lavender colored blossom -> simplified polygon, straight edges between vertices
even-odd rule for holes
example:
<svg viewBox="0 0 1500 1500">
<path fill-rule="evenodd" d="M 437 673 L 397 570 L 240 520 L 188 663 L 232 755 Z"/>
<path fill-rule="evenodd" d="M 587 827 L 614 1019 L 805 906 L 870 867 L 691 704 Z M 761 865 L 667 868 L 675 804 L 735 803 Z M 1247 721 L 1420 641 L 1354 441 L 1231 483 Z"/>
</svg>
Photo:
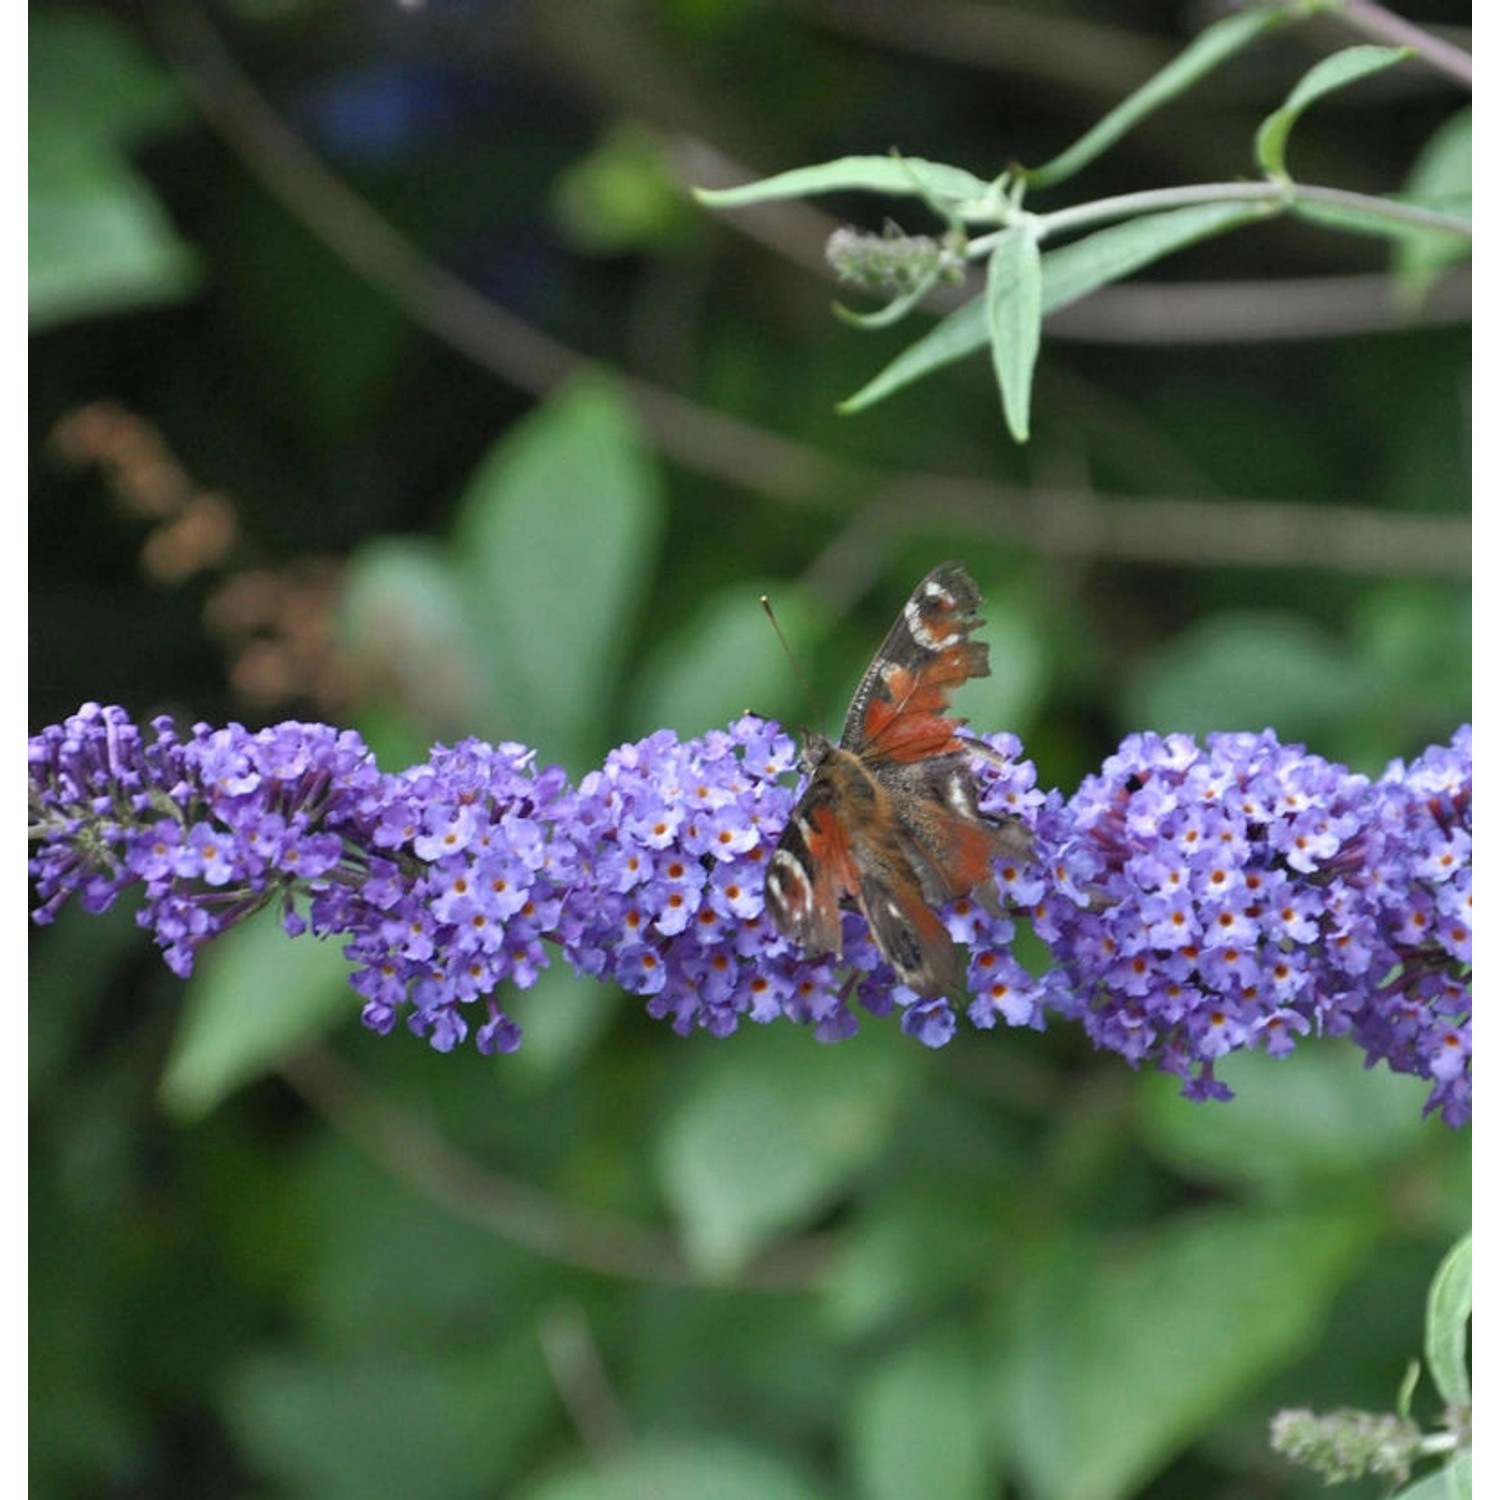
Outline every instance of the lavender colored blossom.
<svg viewBox="0 0 1500 1500">
<path fill-rule="evenodd" d="M 1031 908 L 1032 922 L 1058 963 L 1042 980 L 1047 1009 L 1082 1023 L 1094 1042 L 1136 1062 L 1149 1058 L 1183 1077 L 1190 1097 L 1229 1097 L 1213 1066 L 1228 1051 L 1257 1046 L 1280 1056 L 1309 1031 L 1351 1036 L 1374 1061 L 1435 1081 L 1428 1105 L 1455 1126 L 1469 1116 L 1469 810 L 1472 767 L 1469 731 L 1463 728 L 1448 747 L 1434 748 L 1408 768 L 1396 762 L 1377 783 L 1263 734 L 1215 735 L 1201 748 L 1188 736 L 1133 735 L 1067 805 L 1050 804 L 1037 827 L 1048 889 Z"/>
<path fill-rule="evenodd" d="M 189 973 L 198 947 L 253 910 L 277 902 L 287 929 L 342 941 L 367 1026 L 387 1032 L 399 1021 L 443 1051 L 472 1036 L 482 1052 L 513 1051 L 521 1036 L 496 997 L 507 984 L 525 989 L 556 955 L 580 973 L 620 984 L 681 1033 L 791 1017 L 831 1042 L 857 1030 L 857 1009 L 878 1017 L 899 1009 L 903 1030 L 928 1046 L 944 1045 L 957 1031 L 956 1003 L 979 1029 L 1077 1021 L 1099 1047 L 1176 1072 L 1193 1098 L 1227 1098 L 1214 1064 L 1229 1052 L 1255 1046 L 1279 1056 L 1312 1032 L 1348 1036 L 1375 1060 L 1432 1081 L 1429 1105 L 1455 1126 L 1470 1115 L 1470 733 L 1370 780 L 1264 735 L 1132 736 L 1071 799 L 1041 789 L 1014 736 L 985 738 L 1002 759 L 974 763 L 981 808 L 1032 828 L 1037 857 L 996 866 L 1005 915 L 956 901 L 944 917 L 968 953 L 968 996 L 924 1000 L 897 983 L 856 912 L 845 913 L 843 960 L 807 960 L 765 917 L 763 871 L 794 803 L 795 745 L 778 726 L 750 716 L 692 741 L 662 731 L 616 750 L 574 787 L 522 746 L 465 741 L 400 774 L 381 773 L 358 736 L 319 725 L 196 727 L 184 739 L 165 718 L 143 734 L 121 710 L 88 706 L 30 741 L 36 921 L 49 921 L 69 894 L 96 912 L 131 885 L 145 893 L 139 917 L 178 974 Z M 1011 948 L 1022 920 L 1045 942 L 1053 964 L 1038 974 Z"/>
<path fill-rule="evenodd" d="M 467 1037 L 473 1002 L 484 1001 L 476 1039 L 482 1051 L 514 1050 L 520 1033 L 492 997 L 507 979 L 525 988 L 548 960 L 540 939 L 551 932 L 571 868 L 567 839 L 552 837 L 552 805 L 567 787 L 561 771 L 533 774 L 531 753 L 516 745 L 439 747 L 429 764 L 398 775 L 382 774 L 357 734 L 292 721 L 259 731 L 198 725 L 182 740 L 169 719 L 158 719 L 149 738 L 119 709 L 91 705 L 29 742 L 32 819 L 41 846 L 30 865 L 41 901 L 34 919 L 46 923 L 73 891 L 90 911 L 104 910 L 126 887 L 140 885 L 146 898 L 136 920 L 153 933 L 174 973 L 189 975 L 198 947 L 249 914 L 276 902 L 288 932 L 346 939 L 353 988 L 365 998 L 364 1021 L 386 1031 L 409 1004 L 408 1026 L 443 1051 Z"/>
</svg>

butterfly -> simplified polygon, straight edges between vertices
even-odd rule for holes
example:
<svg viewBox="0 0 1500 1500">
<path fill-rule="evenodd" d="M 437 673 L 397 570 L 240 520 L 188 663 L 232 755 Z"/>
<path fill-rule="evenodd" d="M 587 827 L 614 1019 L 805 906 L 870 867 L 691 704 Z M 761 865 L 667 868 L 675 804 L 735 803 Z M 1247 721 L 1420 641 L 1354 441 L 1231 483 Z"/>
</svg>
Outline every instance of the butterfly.
<svg viewBox="0 0 1500 1500">
<path fill-rule="evenodd" d="M 956 733 L 967 720 L 946 716 L 951 692 L 969 679 L 989 675 L 988 646 L 970 637 L 978 625 L 979 591 L 961 566 L 951 562 L 935 568 L 915 587 L 855 692 L 838 744 L 815 732 L 805 735 L 800 764 L 809 777 L 767 868 L 764 897 L 776 927 L 810 956 L 842 955 L 841 903 L 851 897 L 865 917 L 879 950 L 901 981 L 923 997 L 961 995 L 964 979 L 956 946 L 935 907 L 968 895 L 996 915 L 1001 908 L 992 865 L 998 859 L 1025 860 L 1031 853 L 1031 835 L 1018 819 L 994 820 L 980 813 L 970 763 L 974 757 L 999 759 L 989 747 Z"/>
</svg>

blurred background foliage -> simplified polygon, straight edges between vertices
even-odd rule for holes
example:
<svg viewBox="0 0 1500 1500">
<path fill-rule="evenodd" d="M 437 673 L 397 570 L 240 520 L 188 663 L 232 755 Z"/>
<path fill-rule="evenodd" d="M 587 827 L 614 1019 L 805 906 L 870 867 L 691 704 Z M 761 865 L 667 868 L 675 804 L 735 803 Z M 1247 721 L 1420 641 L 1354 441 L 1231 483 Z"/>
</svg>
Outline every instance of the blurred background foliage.
<svg viewBox="0 0 1500 1500">
<path fill-rule="evenodd" d="M 1212 4 L 584 0 L 146 0 L 146 4 L 31 5 L 31 719 L 37 729 L 91 698 L 211 722 L 317 718 L 360 729 L 393 769 L 460 735 L 521 739 L 578 774 L 614 743 L 664 725 L 690 735 L 749 707 L 801 724 L 810 714 L 755 602 L 769 590 L 831 726 L 911 582 L 942 557 L 961 557 L 985 590 L 995 673 L 961 703 L 978 727 L 1019 731 L 1046 784 L 1071 789 L 1130 730 L 1262 728 L 1369 771 L 1445 737 L 1469 712 L 1467 276 L 1429 267 L 1426 298 L 1398 295 L 1387 244 L 1282 222 L 1208 243 L 1049 322 L 1026 449 L 1005 438 L 986 360 L 958 366 L 856 419 L 833 410 L 911 337 L 835 322 L 820 244 L 835 221 L 878 228 L 885 204 L 861 198 L 712 217 L 686 189 L 890 147 L 988 174 L 1055 154 L 1219 12 Z M 974 1034 L 929 1054 L 885 1022 L 832 1049 L 787 1026 L 684 1041 L 602 988 L 555 973 L 516 1003 L 527 1045 L 498 1063 L 361 1033 L 338 953 L 250 926 L 216 948 L 184 988 L 120 910 L 37 933 L 31 967 L 31 1491 L 40 1496 L 804 1497 L 1289 1497 L 1316 1487 L 1266 1451 L 1266 1419 L 1280 1404 L 1388 1406 L 1421 1339 L 1425 1283 L 1468 1218 L 1468 1137 L 1418 1117 L 1425 1090 L 1328 1043 L 1226 1066 L 1236 1102 L 1198 1107 L 1064 1033 Z M 1079 185 L 1090 195 L 1245 175 L 1255 126 L 1315 58 L 1356 38 L 1330 19 L 1283 29 L 1134 134 Z M 1466 97 L 1436 70 L 1407 64 L 1319 107 L 1297 138 L 1300 178 L 1377 193 L 1464 165 Z M 1469 8 L 1432 0 L 1405 13 L 1462 44 Z"/>
</svg>

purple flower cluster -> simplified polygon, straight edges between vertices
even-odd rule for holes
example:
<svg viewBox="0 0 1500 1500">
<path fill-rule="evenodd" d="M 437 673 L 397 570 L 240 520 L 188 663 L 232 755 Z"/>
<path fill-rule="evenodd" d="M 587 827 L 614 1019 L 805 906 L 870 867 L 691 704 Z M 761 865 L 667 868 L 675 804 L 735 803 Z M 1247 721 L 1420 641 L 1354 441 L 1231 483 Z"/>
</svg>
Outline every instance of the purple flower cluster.
<svg viewBox="0 0 1500 1500">
<path fill-rule="evenodd" d="M 364 874 L 336 922 L 314 919 L 315 931 L 349 935 L 345 953 L 357 966 L 350 983 L 365 997 L 364 1023 L 386 1033 L 409 1003 L 408 1027 L 443 1052 L 467 1038 L 471 1009 L 482 1000 L 485 1014 L 474 1038 L 481 1053 L 511 1052 L 520 1045 L 520 1029 L 500 1008 L 494 993 L 505 982 L 527 989 L 551 959 L 544 942 L 557 942 L 565 900 L 580 864 L 568 830 L 569 787 L 557 767 L 535 772 L 532 753 L 514 742 L 493 746 L 469 739 L 453 747 L 436 747 L 429 763 L 387 778 Z"/>
<path fill-rule="evenodd" d="M 74 890 L 87 910 L 103 911 L 126 886 L 141 885 L 146 897 L 137 921 L 153 933 L 174 973 L 188 975 L 198 947 L 253 911 L 279 901 L 286 931 L 344 938 L 367 1026 L 387 1032 L 409 1002 L 408 1026 L 443 1051 L 467 1037 L 471 1002 L 485 1000 L 486 1017 L 475 1038 L 482 1051 L 515 1050 L 520 1032 L 491 997 L 505 980 L 525 988 L 549 959 L 541 940 L 552 935 L 572 871 L 570 846 L 554 834 L 567 780 L 557 769 L 534 775 L 529 750 L 471 742 L 436 750 L 430 763 L 397 775 L 382 774 L 357 734 L 292 721 L 256 732 L 196 725 L 186 740 L 162 717 L 147 739 L 122 710 L 91 705 L 30 741 L 31 811 L 40 849 L 30 864 L 41 900 L 34 919 L 46 923 Z"/>
<path fill-rule="evenodd" d="M 280 898 L 293 930 L 302 923 L 290 906 L 294 892 L 308 895 L 314 908 L 333 902 L 325 921 L 337 922 L 338 895 L 356 875 L 372 809 L 379 806 L 383 779 L 359 736 L 321 725 L 287 722 L 252 735 L 235 725 L 221 730 L 198 724 L 184 741 L 169 718 L 157 719 L 149 740 L 121 709 L 88 704 L 62 724 L 29 740 L 32 839 L 40 845 L 30 864 L 41 902 L 33 919 L 45 924 L 74 891 L 87 911 L 102 912 L 126 886 L 143 886 L 146 899 L 137 921 L 153 933 L 174 973 L 189 975 L 197 948 L 253 911 Z"/>
<path fill-rule="evenodd" d="M 569 811 L 584 874 L 568 903 L 564 940 L 568 957 L 578 972 L 613 980 L 629 992 L 647 997 L 647 1011 L 684 1034 L 699 1027 L 721 1037 L 735 1030 L 742 1015 L 763 1023 L 784 1014 L 814 1026 L 828 1040 L 854 1029 L 830 963 L 805 961 L 764 915 L 765 866 L 794 800 L 782 779 L 796 762 L 795 743 L 774 725 L 748 715 L 725 730 L 685 743 L 667 730 L 611 752 L 602 768 L 583 777 Z"/>
<path fill-rule="evenodd" d="M 70 893 L 96 912 L 133 884 L 146 894 L 139 918 L 183 975 L 200 945 L 255 908 L 278 901 L 287 930 L 342 939 L 368 1026 L 386 1032 L 400 1019 L 442 1051 L 474 1034 L 481 1051 L 513 1051 L 520 1033 L 495 999 L 504 984 L 527 988 L 555 952 L 581 973 L 616 982 L 679 1030 L 729 1034 L 741 1021 L 790 1017 L 833 1041 L 857 1029 L 852 1003 L 877 1016 L 901 1008 L 903 1029 L 930 1046 L 947 1042 L 958 1025 L 948 999 L 922 999 L 896 983 L 856 912 L 846 913 L 843 960 L 807 960 L 765 916 L 763 872 L 793 805 L 794 743 L 776 726 L 751 716 L 690 742 L 664 731 L 616 750 L 575 788 L 519 745 L 464 742 L 399 775 L 381 773 L 357 735 L 294 722 L 257 732 L 197 725 L 185 739 L 163 718 L 145 736 L 121 710 L 90 706 L 30 741 L 36 920 L 47 922 Z M 1213 1063 L 1231 1049 L 1258 1046 L 1279 1055 L 1310 1030 L 1349 1035 L 1374 1059 L 1434 1081 L 1431 1104 L 1454 1126 L 1469 1117 L 1470 747 L 1468 731 L 1374 782 L 1263 735 L 1132 737 L 1070 801 L 1039 790 L 1013 736 L 986 738 L 1001 759 L 974 765 L 984 810 L 1021 819 L 1036 833 L 1037 859 L 996 867 L 1006 916 L 960 900 L 944 916 L 967 949 L 971 1023 L 1042 1026 L 1048 1013 L 1079 1021 L 1098 1045 L 1179 1073 L 1194 1097 L 1226 1097 Z M 1013 955 L 1016 915 L 1028 916 L 1055 963 L 1038 975 Z"/>
<path fill-rule="evenodd" d="M 1213 1065 L 1226 1052 L 1252 1046 L 1280 1056 L 1310 1030 L 1353 1037 L 1374 1060 L 1435 1081 L 1429 1104 L 1455 1125 L 1469 1116 L 1470 736 L 1465 727 L 1448 747 L 1431 749 L 1409 769 L 1395 763 L 1378 784 L 1265 734 L 1215 735 L 1202 748 L 1187 736 L 1132 735 L 1066 806 L 1049 806 L 1038 827 L 1048 888 L 1030 916 L 1059 965 L 1043 978 L 1048 1009 L 1081 1022 L 1095 1043 L 1136 1062 L 1149 1058 L 1185 1079 L 1190 1097 L 1228 1097 Z"/>
</svg>

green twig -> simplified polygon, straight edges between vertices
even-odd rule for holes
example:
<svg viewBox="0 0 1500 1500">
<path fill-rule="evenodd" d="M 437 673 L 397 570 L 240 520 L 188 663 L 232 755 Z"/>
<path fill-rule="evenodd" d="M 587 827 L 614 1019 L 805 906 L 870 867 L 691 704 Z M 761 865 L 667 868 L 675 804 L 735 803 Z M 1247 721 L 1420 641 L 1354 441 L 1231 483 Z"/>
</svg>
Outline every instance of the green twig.
<svg viewBox="0 0 1500 1500">
<path fill-rule="evenodd" d="M 1245 182 L 1206 184 L 1150 190 L 1113 196 L 1036 216 L 1041 236 L 1048 239 L 1103 222 L 1202 203 L 1228 202 L 1289 204 L 1296 201 L 1357 210 L 1414 228 L 1441 230 L 1471 238 L 1472 226 L 1466 219 L 1382 197 L 1315 185 Z M 973 239 L 967 248 L 971 258 L 981 258 L 993 248 L 998 235 L 988 235 Z"/>
</svg>

